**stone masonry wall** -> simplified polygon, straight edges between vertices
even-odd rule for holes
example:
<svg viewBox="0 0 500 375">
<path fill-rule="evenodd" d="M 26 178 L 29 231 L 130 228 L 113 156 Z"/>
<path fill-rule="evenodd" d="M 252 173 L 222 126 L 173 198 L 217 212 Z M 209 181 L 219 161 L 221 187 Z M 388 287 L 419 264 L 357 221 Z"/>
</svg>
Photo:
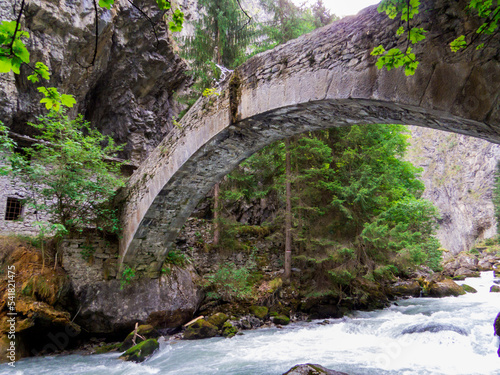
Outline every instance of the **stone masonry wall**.
<svg viewBox="0 0 500 375">
<path fill-rule="evenodd" d="M 111 243 L 102 239 L 93 239 L 89 240 L 83 239 L 69 239 L 62 242 L 61 246 L 63 257 L 63 267 L 70 276 L 76 292 L 79 292 L 84 286 L 106 280 L 116 278 L 116 269 L 118 253 L 118 248 L 117 243 Z"/>
<path fill-rule="evenodd" d="M 9 176 L 0 176 L 0 234 L 5 235 L 13 234 L 28 235 L 35 235 L 39 232 L 33 224 L 36 221 L 43 221 L 48 217 L 41 212 L 35 212 L 34 208 L 30 207 L 25 204 L 23 206 L 20 220 L 6 220 L 7 200 L 9 198 L 13 198 L 22 200 L 27 198 L 31 192 L 20 182 L 13 182 Z"/>
</svg>

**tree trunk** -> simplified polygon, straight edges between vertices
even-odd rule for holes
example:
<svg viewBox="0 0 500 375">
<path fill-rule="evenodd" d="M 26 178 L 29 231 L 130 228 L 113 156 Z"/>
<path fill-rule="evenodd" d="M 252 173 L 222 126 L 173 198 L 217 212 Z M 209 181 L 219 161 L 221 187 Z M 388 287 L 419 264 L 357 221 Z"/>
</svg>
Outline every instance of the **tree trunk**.
<svg viewBox="0 0 500 375">
<path fill-rule="evenodd" d="M 289 279 L 291 275 L 291 226 L 292 222 L 291 201 L 291 171 L 290 148 L 290 143 L 289 139 L 285 139 L 286 161 L 286 200 L 285 223 L 285 258 L 284 265 L 285 273 L 284 275 L 285 279 Z"/>
<path fill-rule="evenodd" d="M 213 212 L 214 232 L 213 243 L 214 245 L 218 245 L 220 237 L 220 233 L 219 212 L 219 183 L 217 183 L 214 187 L 214 201 Z"/>
</svg>

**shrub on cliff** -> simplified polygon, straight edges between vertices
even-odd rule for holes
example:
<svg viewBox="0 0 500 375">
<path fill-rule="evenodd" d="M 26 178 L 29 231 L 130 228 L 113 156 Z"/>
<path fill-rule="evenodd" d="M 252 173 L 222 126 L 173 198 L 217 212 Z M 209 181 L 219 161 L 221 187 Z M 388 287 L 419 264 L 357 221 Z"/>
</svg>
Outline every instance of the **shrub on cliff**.
<svg viewBox="0 0 500 375">
<path fill-rule="evenodd" d="M 247 268 L 243 267 L 239 268 L 233 263 L 229 263 L 225 266 L 221 266 L 214 274 L 206 276 L 207 281 L 206 285 L 208 288 L 207 297 L 215 299 L 220 299 L 226 301 L 231 301 L 244 298 L 250 295 L 251 291 L 248 281 L 250 274 Z"/>
<path fill-rule="evenodd" d="M 51 111 L 48 115 L 38 117 L 36 123 L 28 123 L 40 133 L 35 137 L 38 141 L 22 149 L 23 153 L 13 153 L 10 159 L 12 175 L 22 180 L 30 189 L 32 193 L 26 200 L 37 210 L 47 213 L 49 223 L 61 225 L 70 233 L 89 227 L 115 232 L 119 229 L 117 216 L 110 202 L 117 188 L 124 185 L 124 179 L 120 177 L 119 170 L 121 164 L 112 157 L 123 147 L 115 145 L 111 138 L 103 135 L 95 129 L 79 115 L 75 119 L 71 119 L 62 111 Z"/>
</svg>

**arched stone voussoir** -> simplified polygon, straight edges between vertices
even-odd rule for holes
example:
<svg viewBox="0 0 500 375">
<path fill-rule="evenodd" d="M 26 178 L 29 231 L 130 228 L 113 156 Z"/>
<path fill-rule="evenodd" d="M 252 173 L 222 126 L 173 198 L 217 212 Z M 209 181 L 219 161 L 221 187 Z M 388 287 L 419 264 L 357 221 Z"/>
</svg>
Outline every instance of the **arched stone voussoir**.
<svg viewBox="0 0 500 375">
<path fill-rule="evenodd" d="M 376 45 L 398 46 L 394 36 L 396 24 L 371 6 L 356 16 L 340 21 L 254 57 L 240 67 L 222 84 L 221 95 L 200 99 L 183 118 L 180 126 L 171 132 L 132 176 L 124 192 L 125 201 L 122 218 L 123 234 L 120 244 L 121 263 L 135 268 L 139 273 L 154 277 L 158 275 L 161 265 L 183 224 L 197 204 L 220 179 L 253 153 L 274 141 L 307 131 L 357 124 L 392 123 L 422 126 L 469 135 L 500 143 L 500 40 L 492 40 L 485 51 L 468 50 L 461 54 L 453 54 L 449 48 L 450 37 L 464 33 L 461 21 L 466 18 L 464 9 L 467 1 L 424 0 L 422 6 L 428 9 L 421 22 L 429 29 L 428 37 L 418 45 L 420 64 L 414 76 L 406 77 L 401 70 L 380 70 L 375 67 L 376 57 L 369 54 Z M 466 27 L 474 28 L 473 24 L 467 22 Z"/>
</svg>

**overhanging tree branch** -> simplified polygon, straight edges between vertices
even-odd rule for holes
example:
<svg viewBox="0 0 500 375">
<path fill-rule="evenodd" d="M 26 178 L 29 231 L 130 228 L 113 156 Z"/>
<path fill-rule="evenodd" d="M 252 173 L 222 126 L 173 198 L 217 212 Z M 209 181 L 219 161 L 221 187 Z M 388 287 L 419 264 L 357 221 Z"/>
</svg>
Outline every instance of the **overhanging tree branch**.
<svg viewBox="0 0 500 375">
<path fill-rule="evenodd" d="M 21 7 L 16 21 L 16 25 L 14 33 L 12 37 L 12 40 L 9 47 L 11 56 L 14 56 L 13 45 L 14 44 L 16 35 L 19 28 L 21 18 L 23 11 L 25 0 L 22 0 L 21 5 Z"/>
<path fill-rule="evenodd" d="M 140 8 L 136 5 L 130 0 L 127 1 L 135 8 L 148 20 L 152 27 L 153 32 L 155 36 L 157 44 L 156 48 L 158 49 L 159 44 L 159 40 L 155 27 L 155 25 L 151 18 Z"/>
<path fill-rule="evenodd" d="M 252 17 L 247 14 L 247 13 L 242 6 L 240 2 L 240 0 L 236 0 L 241 10 L 245 15 L 248 19 L 247 23 L 244 24 L 238 31 L 238 32 L 242 30 L 245 27 L 252 21 Z"/>
</svg>

